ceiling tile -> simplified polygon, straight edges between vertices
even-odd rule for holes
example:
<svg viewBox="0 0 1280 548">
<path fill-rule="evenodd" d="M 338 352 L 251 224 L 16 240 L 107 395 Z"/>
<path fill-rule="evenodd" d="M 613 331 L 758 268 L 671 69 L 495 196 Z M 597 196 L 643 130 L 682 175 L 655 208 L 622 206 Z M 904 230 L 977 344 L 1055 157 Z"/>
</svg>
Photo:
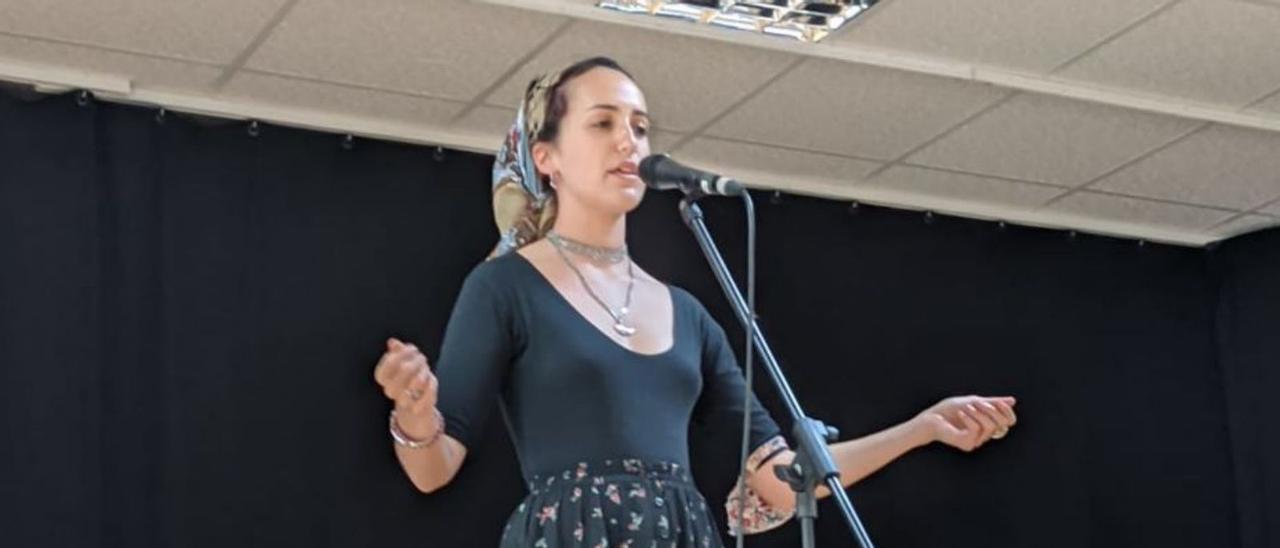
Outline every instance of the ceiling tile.
<svg viewBox="0 0 1280 548">
<path fill-rule="evenodd" d="M 197 0 L 119 0 L 107 2 L 75 0 L 4 0 L 0 5 L 0 31 L 57 39 L 80 44 L 96 45 L 219 64 L 229 63 L 248 46 L 286 0 L 220 0 L 216 2 Z"/>
<path fill-rule="evenodd" d="M 1021 94 L 976 118 L 960 128 L 907 158 L 910 163 L 1033 181 L 1073 186 L 1090 181 L 1112 169 L 1193 129 L 1198 123 L 1186 120 L 1036 94 Z"/>
<path fill-rule="evenodd" d="M 94 73 L 106 73 L 128 78 L 135 87 L 154 89 L 187 90 L 205 91 L 222 73 L 222 68 L 211 66 L 108 51 L 91 47 L 71 45 L 0 35 L 0 52 L 14 61 L 82 70 Z"/>
<path fill-rule="evenodd" d="M 862 187 L 905 191 L 935 198 L 942 198 L 979 204 L 989 204 L 1033 208 L 1064 192 L 1062 188 L 1012 181 L 910 166 L 894 166 L 877 175 Z"/>
<path fill-rule="evenodd" d="M 671 130 L 685 132 L 696 129 L 777 74 L 796 58 L 778 52 L 636 28 L 588 21 L 576 21 L 573 26 L 504 82 L 486 102 L 506 106 L 517 106 L 527 84 L 538 74 L 562 68 L 576 61 L 599 55 L 611 57 L 632 74 L 645 94 L 655 125 Z"/>
<path fill-rule="evenodd" d="M 1002 97 L 1006 92 L 988 86 L 944 78 L 827 60 L 810 60 L 737 108 L 709 129 L 707 134 L 873 159 L 894 159 Z"/>
<path fill-rule="evenodd" d="M 974 0 L 962 2 L 940 2 L 932 0 L 892 0 L 878 4 L 855 25 L 827 39 L 827 43 L 855 45 L 903 51 L 977 64 L 1006 67 L 1029 72 L 1047 72 L 1170 0 L 1145 0 L 1070 2 L 1055 0 Z"/>
<path fill-rule="evenodd" d="M 299 3 L 245 65 L 253 69 L 467 101 L 490 85 L 532 47 L 547 37 L 564 19 L 555 16 L 476 3 L 439 0 L 407 1 L 395 0 L 364 0 L 357 6 L 343 0 L 310 0 Z"/>
<path fill-rule="evenodd" d="M 453 128 L 485 135 L 493 136 L 494 146 L 496 148 L 514 122 L 515 110 L 507 108 L 479 105 L 453 124 Z"/>
<path fill-rule="evenodd" d="M 1045 210 L 1072 214 L 1082 217 L 1110 222 L 1144 225 L 1188 231 L 1200 231 L 1234 214 L 1230 212 L 1116 196 L 1083 191 L 1071 195 L 1046 207 Z"/>
<path fill-rule="evenodd" d="M 1119 171 L 1094 184 L 1093 188 L 1149 197 L 1213 206 L 1241 209 L 1249 209 L 1280 196 L 1280 135 L 1263 131 L 1217 126 L 1210 127 Z"/>
<path fill-rule="evenodd" d="M 1230 106 L 1243 106 L 1280 86 L 1280 55 L 1276 54 L 1276 38 L 1280 23 L 1280 9 L 1244 2 L 1226 2 L 1218 0 L 1186 0 L 1075 63 L 1060 73 L 1065 77 L 1116 87 Z"/>
<path fill-rule="evenodd" d="M 1258 112 L 1266 114 L 1280 114 L 1280 88 L 1269 96 L 1264 98 L 1249 108 L 1250 111 Z"/>
<path fill-rule="evenodd" d="M 249 99 L 296 108 L 310 109 L 333 114 L 371 117 L 406 124 L 444 125 L 466 107 L 464 103 L 425 98 L 295 79 L 265 74 L 240 73 L 223 90 L 224 95 Z"/>
<path fill-rule="evenodd" d="M 1280 218 L 1261 215 L 1245 215 L 1241 217 L 1212 228 L 1209 232 L 1214 236 L 1222 238 L 1228 238 L 1268 228 L 1280 226 Z"/>
<path fill-rule="evenodd" d="M 737 171 L 769 173 L 774 181 L 785 180 L 789 177 L 837 182 L 843 184 L 854 184 L 861 181 L 867 174 L 880 167 L 881 163 L 824 154 L 776 148 L 768 146 L 727 141 L 706 137 L 695 139 L 676 152 L 673 156 L 682 161 L 707 169 L 714 169 L 730 177 Z"/>
</svg>

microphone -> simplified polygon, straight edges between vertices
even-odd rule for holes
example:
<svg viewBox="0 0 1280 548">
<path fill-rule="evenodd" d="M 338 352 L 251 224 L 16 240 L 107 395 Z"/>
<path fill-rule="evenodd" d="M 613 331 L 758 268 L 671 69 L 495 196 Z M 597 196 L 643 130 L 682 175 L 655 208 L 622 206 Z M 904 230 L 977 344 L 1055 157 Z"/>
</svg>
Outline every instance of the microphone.
<svg viewBox="0 0 1280 548">
<path fill-rule="evenodd" d="M 737 196 L 744 192 L 744 187 L 738 182 L 714 173 L 699 170 L 682 165 L 665 154 L 656 154 L 643 158 L 638 167 L 639 176 L 649 187 L 656 190 L 666 190 L 677 189 L 688 195 L 700 196 L 704 195 Z"/>
</svg>

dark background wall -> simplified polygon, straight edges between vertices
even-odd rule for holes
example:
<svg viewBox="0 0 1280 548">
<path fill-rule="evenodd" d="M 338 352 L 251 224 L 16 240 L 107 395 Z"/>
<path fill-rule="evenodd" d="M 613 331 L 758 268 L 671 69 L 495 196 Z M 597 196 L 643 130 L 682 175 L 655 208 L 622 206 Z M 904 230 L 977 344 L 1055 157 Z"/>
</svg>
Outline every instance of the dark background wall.
<svg viewBox="0 0 1280 548">
<path fill-rule="evenodd" d="M 456 481 L 436 496 L 417 494 L 397 466 L 386 431 L 387 403 L 372 382 L 371 368 L 390 334 L 415 341 L 433 356 L 461 280 L 495 243 L 489 208 L 489 156 L 362 140 L 345 149 L 337 136 L 264 125 L 251 137 L 244 123 L 195 119 L 62 96 L 24 98 L 0 93 L 0 543 L 7 546 L 492 546 L 523 489 L 506 434 L 496 420 Z M 759 306 L 766 332 L 808 411 L 855 437 L 903 421 L 944 396 L 966 393 L 1017 395 L 1021 422 L 1010 437 L 967 455 L 938 445 L 914 452 L 851 490 L 852 498 L 879 546 L 1271 546 L 1280 536 L 1274 501 L 1280 500 L 1280 434 L 1263 418 L 1280 416 L 1274 397 L 1280 353 L 1280 231 L 1253 233 L 1207 251 L 1040 230 L 916 213 L 785 195 L 776 203 L 759 194 Z M 741 334 L 669 196 L 653 194 L 631 218 L 630 240 L 637 259 L 656 275 L 695 292 L 740 342 Z M 691 432 L 698 485 L 718 508 L 734 479 L 737 433 L 727 424 Z M 731 264 L 743 263 L 742 216 L 735 202 L 703 204 Z M 823 503 L 820 543 L 852 546 L 834 508 Z M 795 524 L 751 539 L 756 546 L 797 546 Z M 774 411 L 778 400 L 760 376 L 756 391 Z"/>
<path fill-rule="evenodd" d="M 1280 390 L 1280 228 L 1231 239 L 1212 253 L 1213 278 L 1219 292 L 1216 321 L 1219 362 L 1225 390 L 1240 534 L 1243 546 L 1274 546 L 1280 542 L 1280 430 L 1275 423 L 1280 414 L 1280 400 L 1275 396 Z"/>
</svg>

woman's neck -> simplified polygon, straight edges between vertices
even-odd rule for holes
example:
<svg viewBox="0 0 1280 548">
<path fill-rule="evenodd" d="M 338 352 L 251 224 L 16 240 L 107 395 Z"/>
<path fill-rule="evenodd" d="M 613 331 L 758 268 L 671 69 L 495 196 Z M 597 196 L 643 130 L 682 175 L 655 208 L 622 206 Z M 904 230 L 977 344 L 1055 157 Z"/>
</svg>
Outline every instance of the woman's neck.
<svg viewBox="0 0 1280 548">
<path fill-rule="evenodd" d="M 580 210 L 576 211 L 572 209 L 562 209 L 557 212 L 557 217 L 553 229 L 559 234 L 567 238 L 589 245 L 610 248 L 620 248 L 626 245 L 626 216 L 594 215 L 588 214 Z"/>
</svg>

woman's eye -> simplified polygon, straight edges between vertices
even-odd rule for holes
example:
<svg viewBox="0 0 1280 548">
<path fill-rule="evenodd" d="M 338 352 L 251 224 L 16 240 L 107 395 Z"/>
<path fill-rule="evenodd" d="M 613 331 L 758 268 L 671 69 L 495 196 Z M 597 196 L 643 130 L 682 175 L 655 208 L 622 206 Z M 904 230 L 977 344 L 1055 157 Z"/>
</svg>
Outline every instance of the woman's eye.
<svg viewBox="0 0 1280 548">
<path fill-rule="evenodd" d="M 611 120 L 606 119 L 596 123 L 595 125 L 596 127 L 605 128 L 609 128 L 613 125 L 612 124 Z"/>
<path fill-rule="evenodd" d="M 633 132 L 638 136 L 648 136 L 649 129 L 645 126 L 637 126 Z"/>
</svg>

